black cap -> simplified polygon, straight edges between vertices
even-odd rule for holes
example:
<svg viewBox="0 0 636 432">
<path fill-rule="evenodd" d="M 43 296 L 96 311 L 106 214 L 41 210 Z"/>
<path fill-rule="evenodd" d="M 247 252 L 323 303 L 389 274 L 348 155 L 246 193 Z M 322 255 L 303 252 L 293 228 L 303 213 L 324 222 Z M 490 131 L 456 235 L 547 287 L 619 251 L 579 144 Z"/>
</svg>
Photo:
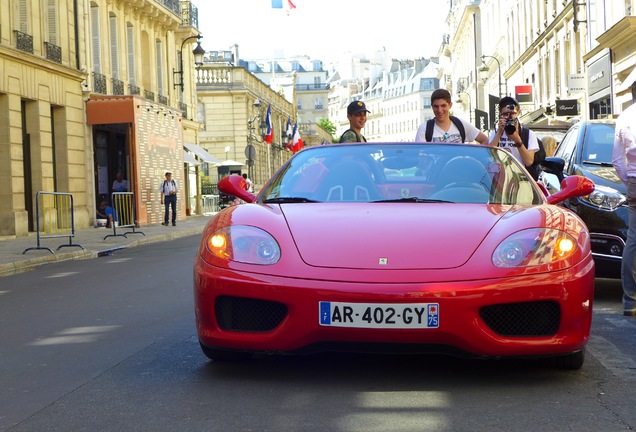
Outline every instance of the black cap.
<svg viewBox="0 0 636 432">
<path fill-rule="evenodd" d="M 167 175 L 171 175 L 172 173 L 168 171 L 164 174 L 167 176 Z"/>
<path fill-rule="evenodd" d="M 352 115 L 357 114 L 363 112 L 371 112 L 366 109 L 366 105 L 361 101 L 355 101 L 350 103 L 347 109 L 347 113 L 348 115 Z"/>
</svg>

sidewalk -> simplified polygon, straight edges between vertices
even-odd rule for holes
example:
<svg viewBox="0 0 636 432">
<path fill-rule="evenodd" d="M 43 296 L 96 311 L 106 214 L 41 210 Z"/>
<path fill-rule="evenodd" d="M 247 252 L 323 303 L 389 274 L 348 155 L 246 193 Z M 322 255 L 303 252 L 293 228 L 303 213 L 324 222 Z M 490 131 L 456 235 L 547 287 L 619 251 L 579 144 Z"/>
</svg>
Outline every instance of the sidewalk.
<svg viewBox="0 0 636 432">
<path fill-rule="evenodd" d="M 8 276 L 33 269 L 38 266 L 52 262 L 95 258 L 109 253 L 115 250 L 192 235 L 200 234 L 212 215 L 205 216 L 190 216 L 184 221 L 178 221 L 177 226 L 149 225 L 135 228 L 136 233 L 131 233 L 132 229 L 128 228 L 117 229 L 118 236 L 104 239 L 106 235 L 113 234 L 113 228 L 85 228 L 76 230 L 75 235 L 71 240 L 72 244 L 81 245 L 84 249 L 76 246 L 57 249 L 60 245 L 69 245 L 69 237 L 47 238 L 41 238 L 40 247 L 49 247 L 54 253 L 44 249 L 32 249 L 23 253 L 27 248 L 37 248 L 37 236 L 33 233 L 27 237 L 17 237 L 12 236 L 0 237 L 0 277 Z M 125 237 L 118 234 L 128 233 Z"/>
</svg>

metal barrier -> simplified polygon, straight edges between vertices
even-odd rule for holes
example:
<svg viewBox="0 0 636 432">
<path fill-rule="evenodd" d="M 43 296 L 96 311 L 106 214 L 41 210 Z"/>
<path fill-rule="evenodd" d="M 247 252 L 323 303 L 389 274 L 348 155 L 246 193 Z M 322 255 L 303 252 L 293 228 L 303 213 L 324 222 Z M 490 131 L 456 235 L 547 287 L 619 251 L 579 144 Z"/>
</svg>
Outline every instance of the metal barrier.
<svg viewBox="0 0 636 432">
<path fill-rule="evenodd" d="M 68 237 L 69 243 L 58 246 L 57 250 L 63 247 L 78 247 L 84 249 L 81 245 L 72 243 L 75 234 L 74 221 L 74 209 L 73 198 L 70 193 L 50 192 L 40 191 L 36 193 L 36 224 L 37 246 L 25 249 L 23 254 L 30 250 L 37 250 L 42 249 L 47 250 L 54 254 L 53 250 L 48 247 L 41 246 L 41 238 L 51 238 Z"/>
<path fill-rule="evenodd" d="M 145 236 L 143 232 L 135 230 L 136 226 L 135 208 L 134 193 L 130 192 L 114 192 L 111 196 L 112 207 L 114 211 L 113 224 L 112 222 L 113 234 L 105 235 L 104 240 L 109 237 L 123 236 L 127 238 L 127 234 L 141 234 Z M 116 233 L 118 228 L 132 228 L 132 230 L 121 234 Z"/>
<path fill-rule="evenodd" d="M 209 215 L 219 211 L 220 210 L 219 205 L 219 195 L 202 195 L 202 215 Z"/>
</svg>

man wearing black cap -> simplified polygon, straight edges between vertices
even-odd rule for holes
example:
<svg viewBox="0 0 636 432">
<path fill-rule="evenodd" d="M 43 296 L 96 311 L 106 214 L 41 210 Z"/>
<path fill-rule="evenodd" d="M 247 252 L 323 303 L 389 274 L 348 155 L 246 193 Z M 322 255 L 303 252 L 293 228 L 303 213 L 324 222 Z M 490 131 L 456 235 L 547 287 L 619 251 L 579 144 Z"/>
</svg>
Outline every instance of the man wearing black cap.
<svg viewBox="0 0 636 432">
<path fill-rule="evenodd" d="M 162 183 L 160 187 L 161 197 L 161 203 L 165 205 L 164 221 L 161 225 L 168 226 L 169 224 L 169 211 L 170 205 L 172 208 L 172 226 L 176 226 L 176 212 L 177 196 L 178 188 L 176 183 L 171 176 L 171 172 L 166 172 L 165 175 L 166 179 Z"/>
<path fill-rule="evenodd" d="M 347 108 L 347 115 L 350 125 L 350 129 L 349 129 L 343 133 L 339 141 L 340 143 L 353 142 L 367 142 L 366 138 L 360 133 L 366 122 L 368 111 L 363 101 L 352 101 Z"/>
</svg>

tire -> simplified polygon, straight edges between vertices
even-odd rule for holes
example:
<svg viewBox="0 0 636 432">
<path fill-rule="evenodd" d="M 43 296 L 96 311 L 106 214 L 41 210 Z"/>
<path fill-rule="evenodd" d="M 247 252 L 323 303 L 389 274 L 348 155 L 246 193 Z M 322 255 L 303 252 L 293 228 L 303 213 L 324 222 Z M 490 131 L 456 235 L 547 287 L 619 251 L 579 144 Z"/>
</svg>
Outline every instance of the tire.
<svg viewBox="0 0 636 432">
<path fill-rule="evenodd" d="M 211 348 L 204 345 L 200 342 L 200 346 L 202 351 L 210 360 L 222 362 L 223 361 L 243 361 L 248 360 L 252 357 L 252 353 L 237 351 L 226 350 Z"/>
</svg>

